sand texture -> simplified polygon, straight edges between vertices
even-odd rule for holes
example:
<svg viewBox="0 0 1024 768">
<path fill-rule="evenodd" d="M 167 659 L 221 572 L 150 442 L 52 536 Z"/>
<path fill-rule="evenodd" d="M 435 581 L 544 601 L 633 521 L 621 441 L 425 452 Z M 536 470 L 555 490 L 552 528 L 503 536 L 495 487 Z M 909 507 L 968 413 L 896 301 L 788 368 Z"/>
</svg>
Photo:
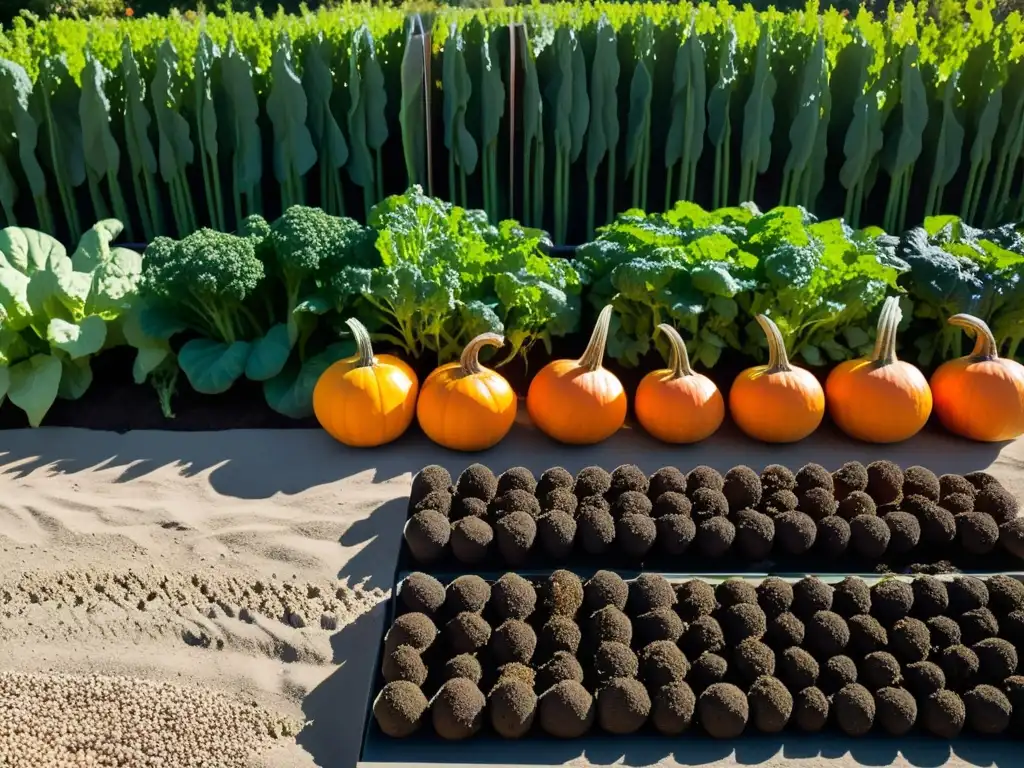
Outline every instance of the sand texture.
<svg viewBox="0 0 1024 768">
<path fill-rule="evenodd" d="M 498 471 L 520 464 L 538 472 L 558 464 L 569 469 L 634 462 L 649 473 L 667 464 L 686 469 L 703 462 L 722 470 L 743 462 L 757 469 L 774 462 L 798 466 L 812 459 L 832 469 L 846 461 L 890 458 L 905 466 L 920 463 L 940 473 L 989 469 L 1015 494 L 1024 497 L 1024 441 L 1002 446 L 972 445 L 932 431 L 900 446 L 856 445 L 827 429 L 796 446 L 770 448 L 739 437 L 730 427 L 700 446 L 671 449 L 629 429 L 597 447 L 571 450 L 554 445 L 521 423 L 499 447 L 481 457 L 441 451 L 417 432 L 378 450 L 347 450 L 319 431 L 133 432 L 125 434 L 59 429 L 0 432 L 0 759 L 2 768 L 76 766 L 234 766 L 352 768 L 358 760 L 369 687 L 390 595 L 412 474 L 427 463 L 441 463 L 455 474 L 477 458 Z M 980 747 L 956 756 L 937 743 L 864 756 L 836 741 L 810 755 L 776 741 L 751 740 L 736 746 L 717 744 L 671 757 L 671 744 L 646 744 L 625 751 L 613 740 L 585 758 L 570 743 L 529 758 L 531 764 L 758 765 L 813 767 L 858 765 L 991 765 L 1000 761 Z M 476 757 L 482 763 L 509 759 L 504 754 Z"/>
</svg>

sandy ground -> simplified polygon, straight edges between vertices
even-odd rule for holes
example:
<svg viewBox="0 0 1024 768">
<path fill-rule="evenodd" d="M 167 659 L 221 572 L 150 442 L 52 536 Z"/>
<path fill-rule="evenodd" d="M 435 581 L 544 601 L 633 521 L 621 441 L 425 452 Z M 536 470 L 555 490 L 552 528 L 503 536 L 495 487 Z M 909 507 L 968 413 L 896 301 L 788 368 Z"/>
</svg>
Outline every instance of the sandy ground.
<svg viewBox="0 0 1024 768">
<path fill-rule="evenodd" d="M 383 449 L 355 451 L 340 446 L 319 431 L 135 432 L 122 435 L 78 430 L 0 431 L 0 672 L 115 675 L 212 691 L 256 712 L 268 722 L 306 724 L 295 739 L 279 739 L 267 750 L 257 749 L 270 739 L 225 747 L 237 754 L 210 758 L 209 765 L 352 768 L 358 760 L 366 702 L 363 695 L 371 677 L 395 569 L 411 475 L 426 463 L 442 463 L 455 474 L 478 457 L 443 452 L 416 432 Z M 932 431 L 898 447 L 857 446 L 826 429 L 800 444 L 781 448 L 754 444 L 727 428 L 701 446 L 671 449 L 629 429 L 599 446 L 572 450 L 553 445 L 521 423 L 501 445 L 481 458 L 496 471 L 520 464 L 539 472 L 558 463 L 572 471 L 591 464 L 636 463 L 649 472 L 669 464 L 685 469 L 704 462 L 722 470 L 743 462 L 757 469 L 773 461 L 797 466 L 813 459 L 832 469 L 850 459 L 890 458 L 905 466 L 922 463 L 939 473 L 989 469 L 1019 496 L 1024 496 L 1024 441 L 1002 446 L 972 445 Z M 976 746 L 957 756 L 935 743 L 863 753 L 834 740 L 813 751 L 758 739 L 667 756 L 664 744 L 624 751 L 613 743 L 583 758 L 568 745 L 550 757 L 533 756 L 527 761 L 581 764 L 834 766 L 863 765 L 999 765 L 998 753 Z M 18 707 L 22 703 L 0 679 L 0 711 Z M 0 766 L 83 764 L 34 761 L 0 754 Z M 216 707 L 204 715 L 198 704 L 195 718 L 218 718 Z M 0 743 L 10 724 L 0 712 Z"/>
</svg>

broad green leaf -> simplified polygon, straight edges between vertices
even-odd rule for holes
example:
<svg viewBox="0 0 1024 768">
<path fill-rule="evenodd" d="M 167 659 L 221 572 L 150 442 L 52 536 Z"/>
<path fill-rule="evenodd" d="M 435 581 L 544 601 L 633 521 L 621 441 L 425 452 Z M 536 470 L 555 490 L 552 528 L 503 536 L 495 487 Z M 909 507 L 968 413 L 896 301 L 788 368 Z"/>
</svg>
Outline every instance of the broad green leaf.
<svg viewBox="0 0 1024 768">
<path fill-rule="evenodd" d="M 13 404 L 25 412 L 32 427 L 38 427 L 56 399 L 62 375 L 62 364 L 56 357 L 46 354 L 37 354 L 26 360 L 9 367 L 9 380 L 8 397 Z"/>
<path fill-rule="evenodd" d="M 287 324 L 276 324 L 268 331 L 266 335 L 252 343 L 250 353 L 245 368 L 245 377 L 255 381 L 265 381 L 279 374 L 286 365 L 292 349 L 292 345 Z"/>
<path fill-rule="evenodd" d="M 584 146 L 584 139 L 591 117 L 591 108 L 586 79 L 586 65 L 582 42 L 575 32 L 571 30 L 570 35 L 571 63 L 571 88 L 570 99 L 571 107 L 569 118 L 571 140 L 570 153 L 570 162 L 576 162 Z"/>
<path fill-rule="evenodd" d="M 771 137 L 774 126 L 775 115 L 773 103 L 776 87 L 776 81 L 771 71 L 769 52 L 772 47 L 771 35 L 766 25 L 762 31 L 757 50 L 757 57 L 752 88 L 744 109 L 743 134 L 741 148 L 741 161 L 747 182 L 746 187 L 741 187 L 740 193 L 743 200 L 753 200 L 755 187 L 756 176 L 767 172 L 771 156 Z"/>
<path fill-rule="evenodd" d="M 249 342 L 237 341 L 231 344 L 227 344 L 209 339 L 192 339 L 184 344 L 178 354 L 178 361 L 181 369 L 186 375 L 193 389 L 202 394 L 220 394 L 229 390 L 234 383 L 244 374 L 252 346 Z"/>
<path fill-rule="evenodd" d="M 158 169 L 156 155 L 149 135 L 152 119 L 146 105 L 146 85 L 140 73 L 139 66 L 132 49 L 130 38 L 126 36 L 122 42 L 121 74 L 124 90 L 124 122 L 125 146 L 128 152 L 137 199 L 145 230 L 148 226 L 147 238 L 152 238 L 155 234 L 163 231 L 161 205 L 153 181 Z"/>
<path fill-rule="evenodd" d="M 362 66 L 367 55 L 362 52 L 372 45 L 369 31 L 364 24 L 354 33 L 350 50 L 348 74 L 348 85 L 349 105 L 347 116 L 350 146 L 350 155 L 346 170 L 354 183 L 367 189 L 372 189 L 374 185 L 374 167 L 367 136 L 367 115 L 368 103 L 364 92 Z"/>
<path fill-rule="evenodd" d="M 313 391 L 320 377 L 333 363 L 351 356 L 355 351 L 354 344 L 350 341 L 332 344 L 321 353 L 306 360 L 301 366 L 296 363 L 289 364 L 283 371 L 273 378 L 264 382 L 263 388 L 266 401 L 271 408 L 281 414 L 294 419 L 307 418 L 313 415 Z"/>
<path fill-rule="evenodd" d="M 139 314 L 139 327 L 144 334 L 152 338 L 166 341 L 175 335 L 187 329 L 187 325 L 182 322 L 175 313 L 161 306 L 145 303 L 140 307 L 135 308 Z"/>
<path fill-rule="evenodd" d="M 587 135 L 587 172 L 590 179 L 594 178 L 600 165 L 608 154 L 616 151 L 619 131 L 617 89 L 620 71 L 615 30 L 603 14 L 596 29 L 596 48 L 591 70 L 590 88 L 591 112 Z"/>
<path fill-rule="evenodd" d="M 402 59 L 401 72 L 401 99 L 399 115 L 408 184 L 426 184 L 427 124 L 425 93 L 425 43 L 423 30 L 417 26 L 420 17 L 416 16 L 410 24 Z M 486 114 L 488 95 L 485 89 L 484 94 L 484 109 Z"/>
<path fill-rule="evenodd" d="M 10 373 L 6 363 L 0 363 L 0 404 L 1 406 L 7 395 L 10 384 Z"/>
<path fill-rule="evenodd" d="M 83 148 L 88 173 L 91 177 L 90 186 L 106 178 L 115 215 L 126 221 L 128 217 L 128 210 L 117 179 L 120 168 L 121 150 L 111 130 L 111 104 L 105 92 L 110 72 L 87 50 L 85 67 L 82 73 L 82 87 L 79 116 L 81 121 L 83 136 Z M 96 210 L 97 216 L 103 216 L 102 211 Z"/>
<path fill-rule="evenodd" d="M 253 196 L 263 175 L 262 160 L 262 140 L 258 122 L 260 109 L 253 81 L 252 65 L 239 49 L 232 36 L 221 60 L 221 86 L 227 108 L 227 119 L 230 129 L 227 133 L 231 150 L 233 184 L 237 195 L 243 194 Z"/>
<path fill-rule="evenodd" d="M 737 50 L 737 39 L 735 30 L 730 24 L 726 31 L 727 38 L 723 40 L 720 50 L 718 65 L 719 77 L 708 98 L 708 138 L 717 148 L 725 141 L 728 129 L 731 96 L 736 84 L 738 75 L 735 60 Z"/>
<path fill-rule="evenodd" d="M 673 73 L 672 114 L 666 141 L 665 156 L 665 168 L 671 168 L 682 159 L 683 165 L 681 173 L 688 174 L 690 169 L 695 167 L 703 152 L 706 123 L 706 60 L 703 42 L 691 25 L 687 38 L 677 49 Z"/>
<path fill-rule="evenodd" d="M 63 400 L 77 400 L 85 394 L 92 382 L 93 378 L 90 359 L 86 357 L 76 359 L 72 359 L 62 356 L 60 360 L 62 367 L 62 373 L 57 395 Z"/>
<path fill-rule="evenodd" d="M 920 156 L 923 146 L 923 136 L 929 117 L 927 95 L 919 61 L 919 50 L 917 45 L 908 45 L 902 52 L 900 71 L 900 112 L 896 130 L 895 142 L 887 139 L 886 148 L 893 147 L 883 158 L 883 165 L 891 177 L 896 177 L 909 168 Z"/>
<path fill-rule="evenodd" d="M 939 132 L 935 147 L 934 166 L 932 172 L 932 185 L 941 189 L 951 182 L 960 165 L 965 134 L 964 128 L 956 116 L 956 102 L 960 72 L 956 71 L 942 87 L 942 112 Z M 939 211 L 929 211 L 926 213 L 934 213 Z"/>
<path fill-rule="evenodd" d="M 301 180 L 317 161 L 317 152 L 306 124 L 307 112 L 307 100 L 302 84 L 292 62 L 291 42 L 287 35 L 282 35 L 274 52 L 271 74 L 271 89 L 266 102 L 267 113 L 274 130 L 274 165 L 275 177 L 282 185 L 301 184 Z M 300 202 L 302 197 L 292 199 L 288 203 Z"/>
<path fill-rule="evenodd" d="M 159 138 L 159 156 L 158 163 L 162 179 L 168 184 L 193 163 L 195 154 L 188 122 L 180 111 L 180 78 L 178 54 L 170 40 L 166 38 L 160 46 L 156 66 L 156 74 L 153 81 L 151 91 Z"/>
<path fill-rule="evenodd" d="M 789 129 L 790 152 L 786 161 L 785 170 L 790 171 L 803 172 L 808 165 L 818 141 L 818 131 L 827 131 L 827 123 L 823 124 L 823 102 L 828 90 L 828 75 L 824 35 L 819 35 L 810 56 L 803 69 L 800 91 L 797 101 L 796 115 Z"/>
<path fill-rule="evenodd" d="M 481 114 L 481 145 L 486 146 L 498 140 L 501 125 L 501 120 L 505 113 L 506 91 L 497 57 L 496 40 L 489 33 L 485 38 L 481 47 L 481 92 L 480 96 Z"/>
<path fill-rule="evenodd" d="M 19 162 L 33 196 L 44 200 L 47 191 L 46 176 L 36 156 L 39 135 L 39 124 L 30 111 L 30 99 L 32 91 L 32 84 L 24 68 L 6 59 L 0 59 L 0 131 L 17 137 Z M 48 208 L 36 203 L 41 228 L 53 230 Z"/>
<path fill-rule="evenodd" d="M 79 118 L 80 88 L 68 69 L 66 53 L 48 56 L 42 61 L 33 94 L 34 111 L 37 116 L 41 114 L 39 121 L 43 134 L 42 160 L 53 177 L 71 236 L 76 237 L 80 232 L 80 219 L 74 189 L 85 181 L 86 171 L 82 124 Z"/>
<path fill-rule="evenodd" d="M 56 238 L 39 231 L 14 227 L 8 227 L 0 231 L 0 266 L 9 265 L 28 277 L 38 271 L 57 271 L 63 269 L 68 256 L 64 247 Z"/>
<path fill-rule="evenodd" d="M 47 328 L 47 339 L 51 345 L 67 353 L 72 360 L 94 354 L 102 349 L 106 336 L 107 329 L 104 320 L 98 316 L 92 315 L 85 318 L 79 323 L 70 322 L 57 318 L 51 320 Z"/>
<path fill-rule="evenodd" d="M 442 85 L 444 96 L 445 147 L 453 154 L 456 162 L 466 174 L 474 174 L 479 157 L 479 151 L 476 143 L 466 124 L 466 116 L 473 89 L 472 82 L 465 59 L 464 37 L 453 27 L 445 44 L 442 63 Z"/>
</svg>

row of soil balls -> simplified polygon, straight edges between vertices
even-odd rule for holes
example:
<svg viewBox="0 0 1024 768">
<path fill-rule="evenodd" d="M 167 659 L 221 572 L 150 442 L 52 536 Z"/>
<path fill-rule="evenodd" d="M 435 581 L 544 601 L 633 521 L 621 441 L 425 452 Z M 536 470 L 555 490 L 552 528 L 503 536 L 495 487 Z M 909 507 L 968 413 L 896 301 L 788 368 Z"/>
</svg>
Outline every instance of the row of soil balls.
<svg viewBox="0 0 1024 768">
<path fill-rule="evenodd" d="M 697 727 L 714 738 L 736 738 L 746 731 L 773 733 L 788 729 L 813 733 L 831 727 L 855 737 L 876 731 L 901 736 L 916 728 L 947 740 L 967 732 L 1024 736 L 1024 676 L 1018 674 L 1018 650 L 1024 639 L 1024 583 L 1009 577 L 885 577 L 871 582 L 852 576 L 831 584 L 813 576 L 794 581 L 781 578 L 669 581 L 659 574 L 644 574 L 628 582 L 611 571 L 599 571 L 586 582 L 564 569 L 539 580 L 508 573 L 491 583 L 477 576 L 461 576 L 445 586 L 431 576 L 416 573 L 403 582 L 397 599 L 401 610 L 385 637 L 382 671 L 384 682 L 372 708 L 383 733 L 400 739 L 424 730 L 454 741 L 485 731 L 510 739 L 541 732 L 560 738 L 581 738 L 593 727 L 621 736 L 646 728 L 671 737 Z"/>
<path fill-rule="evenodd" d="M 595 466 L 583 468 L 575 477 L 561 466 L 548 469 L 537 479 L 527 468 L 515 467 L 498 476 L 481 464 L 470 465 L 454 482 L 448 470 L 434 464 L 423 469 L 414 477 L 404 538 L 414 561 L 426 566 L 450 554 L 470 566 L 499 557 L 507 565 L 522 565 L 537 551 L 556 563 L 575 553 L 598 555 L 614 552 L 639 560 L 652 551 L 672 556 L 689 552 L 714 558 L 730 554 L 755 563 L 774 555 L 797 556 L 813 552 L 832 559 L 849 553 L 868 560 L 909 556 L 928 564 L 950 554 L 988 555 L 1000 545 L 1014 557 L 1024 558 L 1024 517 L 1018 517 L 1018 500 L 987 472 L 939 476 L 922 466 L 903 468 L 886 459 L 870 463 L 848 462 L 833 472 L 813 462 L 794 472 L 782 465 L 769 465 L 759 474 L 747 466 L 736 466 L 723 475 L 711 467 L 698 466 L 686 474 L 674 467 L 661 468 L 649 477 L 634 465 L 622 465 L 610 472 Z"/>
</svg>

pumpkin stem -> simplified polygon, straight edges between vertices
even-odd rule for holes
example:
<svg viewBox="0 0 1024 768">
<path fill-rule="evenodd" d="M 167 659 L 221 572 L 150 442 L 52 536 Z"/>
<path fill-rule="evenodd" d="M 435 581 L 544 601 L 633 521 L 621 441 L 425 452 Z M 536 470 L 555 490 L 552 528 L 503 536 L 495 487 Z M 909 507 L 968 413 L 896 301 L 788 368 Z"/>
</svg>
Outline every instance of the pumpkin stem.
<svg viewBox="0 0 1024 768">
<path fill-rule="evenodd" d="M 686 345 L 678 331 L 672 326 L 668 324 L 659 324 L 656 330 L 660 331 L 668 337 L 671 350 L 669 364 L 672 371 L 672 378 L 676 379 L 695 374 L 689 359 Z"/>
<path fill-rule="evenodd" d="M 365 326 L 358 320 L 354 318 L 349 318 L 345 321 L 352 333 L 357 347 L 357 358 L 356 367 L 370 367 L 376 364 L 369 333 Z"/>
<path fill-rule="evenodd" d="M 969 357 L 976 360 L 993 359 L 999 359 L 998 346 L 988 325 L 981 319 L 971 315 L 961 313 L 948 318 L 948 323 L 954 326 L 962 328 L 975 336 L 975 345 Z"/>
<path fill-rule="evenodd" d="M 766 336 L 769 350 L 769 359 L 765 373 L 768 374 L 792 371 L 783 337 L 776 324 L 768 317 L 762 314 L 758 314 L 755 319 L 761 327 Z"/>
<path fill-rule="evenodd" d="M 504 337 L 495 333 L 488 332 L 477 336 L 467 343 L 460 358 L 461 375 L 466 376 L 483 373 L 486 369 L 482 366 L 479 360 L 479 354 L 483 346 L 501 347 L 504 343 Z"/>
<path fill-rule="evenodd" d="M 885 301 L 878 322 L 873 359 L 878 365 L 888 365 L 897 362 L 896 347 L 896 342 L 898 326 L 902 319 L 902 311 L 899 306 L 899 301 L 897 297 L 888 297 Z"/>
<path fill-rule="evenodd" d="M 610 320 L 613 309 L 612 305 L 608 305 L 600 312 L 589 342 L 583 354 L 578 361 L 579 366 L 592 372 L 601 369 L 608 337 Z"/>
</svg>

